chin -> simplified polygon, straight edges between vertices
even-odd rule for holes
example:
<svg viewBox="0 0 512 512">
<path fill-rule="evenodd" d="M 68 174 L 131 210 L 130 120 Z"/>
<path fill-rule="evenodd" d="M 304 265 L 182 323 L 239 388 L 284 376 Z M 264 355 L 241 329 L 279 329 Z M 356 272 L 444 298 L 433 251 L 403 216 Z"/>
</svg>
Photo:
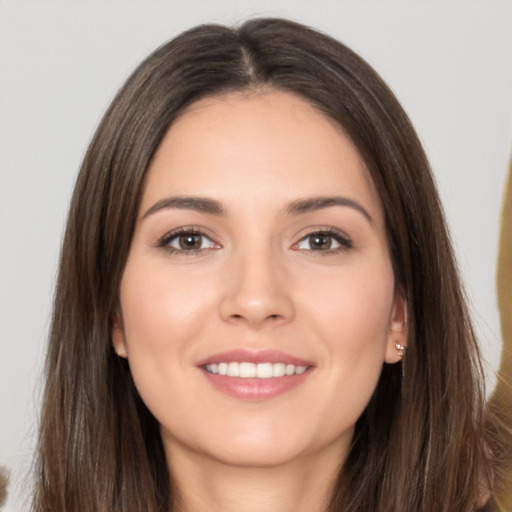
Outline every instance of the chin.
<svg viewBox="0 0 512 512">
<path fill-rule="evenodd" d="M 172 451 L 180 446 L 188 452 L 193 451 L 199 457 L 234 467 L 261 468 L 277 467 L 299 462 L 305 458 L 323 453 L 338 454 L 341 461 L 353 436 L 353 427 L 340 432 L 335 432 L 326 429 L 322 432 L 308 425 L 307 421 L 285 421 L 281 418 L 272 420 L 259 417 L 243 421 L 226 421 L 216 424 L 211 422 L 209 430 L 200 433 L 185 429 L 184 435 L 165 439 L 164 444 Z"/>
<path fill-rule="evenodd" d="M 226 446 L 219 450 L 218 447 L 209 454 L 211 458 L 223 464 L 235 467 L 256 468 L 265 468 L 285 466 L 299 460 L 306 455 L 304 448 L 300 446 L 294 446 L 289 443 L 280 443 L 276 440 L 271 443 L 260 444 L 255 442 L 251 443 L 231 443 L 230 446 Z"/>
</svg>

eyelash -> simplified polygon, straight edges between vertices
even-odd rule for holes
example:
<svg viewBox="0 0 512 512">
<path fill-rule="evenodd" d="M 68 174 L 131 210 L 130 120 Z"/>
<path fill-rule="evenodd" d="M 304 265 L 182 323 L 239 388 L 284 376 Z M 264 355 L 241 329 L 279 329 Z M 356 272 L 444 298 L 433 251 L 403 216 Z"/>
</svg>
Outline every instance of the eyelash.
<svg viewBox="0 0 512 512">
<path fill-rule="evenodd" d="M 220 248 L 221 246 L 212 240 L 208 234 L 200 228 L 194 227 L 183 227 L 166 234 L 158 241 L 157 246 L 165 251 L 169 254 L 176 254 L 190 256 L 196 255 L 201 252 L 213 248 Z M 310 253 L 315 256 L 326 256 L 346 252 L 353 248 L 353 244 L 349 237 L 337 230 L 332 228 L 328 229 L 322 229 L 310 232 L 304 236 L 297 242 L 293 244 L 292 249 L 299 251 Z M 188 250 L 175 248 L 170 245 L 172 241 L 182 236 L 199 236 L 208 239 L 212 244 L 218 247 L 213 247 L 193 249 Z M 302 249 L 297 246 L 313 236 L 322 236 L 330 238 L 337 242 L 340 246 L 333 249 L 330 248 L 326 250 Z"/>
</svg>

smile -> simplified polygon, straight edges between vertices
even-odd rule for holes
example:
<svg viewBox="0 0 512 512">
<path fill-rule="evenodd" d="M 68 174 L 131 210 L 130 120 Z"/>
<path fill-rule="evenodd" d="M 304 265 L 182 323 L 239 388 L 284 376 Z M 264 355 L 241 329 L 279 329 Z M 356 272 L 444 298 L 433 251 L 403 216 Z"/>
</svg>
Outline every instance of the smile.
<svg viewBox="0 0 512 512">
<path fill-rule="evenodd" d="M 310 380 L 315 371 L 316 364 L 310 360 L 303 359 L 281 351 L 272 349 L 252 350 L 241 348 L 210 355 L 196 363 L 202 374 L 213 388 L 222 394 L 238 399 L 259 402 L 273 398 L 288 392 Z"/>
<path fill-rule="evenodd" d="M 288 364 L 281 362 L 274 363 L 266 362 L 256 364 L 251 362 L 222 362 L 209 364 L 204 366 L 205 370 L 211 374 L 231 377 L 267 379 L 283 377 L 303 374 L 307 370 L 308 366 L 300 365 Z"/>
</svg>

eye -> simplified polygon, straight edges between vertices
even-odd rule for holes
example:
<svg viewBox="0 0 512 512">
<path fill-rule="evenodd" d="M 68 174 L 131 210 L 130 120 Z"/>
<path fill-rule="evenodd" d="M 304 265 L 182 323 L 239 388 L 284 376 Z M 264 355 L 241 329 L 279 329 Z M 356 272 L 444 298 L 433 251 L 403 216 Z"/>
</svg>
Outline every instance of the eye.
<svg viewBox="0 0 512 512">
<path fill-rule="evenodd" d="M 158 244 L 158 246 L 170 252 L 191 253 L 193 254 L 203 250 L 218 248 L 219 246 L 204 233 L 197 229 L 182 228 L 180 230 L 169 233 L 162 238 Z"/>
<path fill-rule="evenodd" d="M 351 240 L 340 232 L 331 229 L 326 231 L 317 231 L 309 234 L 301 239 L 298 243 L 293 246 L 294 249 L 309 251 L 324 252 L 337 252 L 349 250 L 352 246 Z"/>
</svg>

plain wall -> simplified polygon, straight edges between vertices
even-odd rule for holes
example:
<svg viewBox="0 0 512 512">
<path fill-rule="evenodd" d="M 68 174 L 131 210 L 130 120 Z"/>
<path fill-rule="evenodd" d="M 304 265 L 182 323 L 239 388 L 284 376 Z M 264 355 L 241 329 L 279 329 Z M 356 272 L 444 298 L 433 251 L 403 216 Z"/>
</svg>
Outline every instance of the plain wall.
<svg viewBox="0 0 512 512">
<path fill-rule="evenodd" d="M 18 512 L 25 509 L 22 499 L 30 493 L 26 472 L 31 462 L 41 380 L 40 375 L 61 238 L 70 194 L 80 162 L 94 129 L 111 98 L 135 65 L 158 45 L 185 29 L 202 22 L 236 23 L 254 15 L 285 16 L 319 28 L 346 43 L 367 59 L 393 88 L 417 128 L 432 163 L 449 220 L 485 358 L 490 362 L 489 375 L 498 364 L 500 343 L 499 324 L 495 298 L 495 266 L 500 206 L 512 136 L 512 2 L 501 0 L 438 0 L 362 1 L 194 0 L 170 2 L 142 1 L 62 2 L 13 0 L 0 2 L 0 465 L 7 465 L 12 475 L 11 496 L 4 510 Z"/>
</svg>

